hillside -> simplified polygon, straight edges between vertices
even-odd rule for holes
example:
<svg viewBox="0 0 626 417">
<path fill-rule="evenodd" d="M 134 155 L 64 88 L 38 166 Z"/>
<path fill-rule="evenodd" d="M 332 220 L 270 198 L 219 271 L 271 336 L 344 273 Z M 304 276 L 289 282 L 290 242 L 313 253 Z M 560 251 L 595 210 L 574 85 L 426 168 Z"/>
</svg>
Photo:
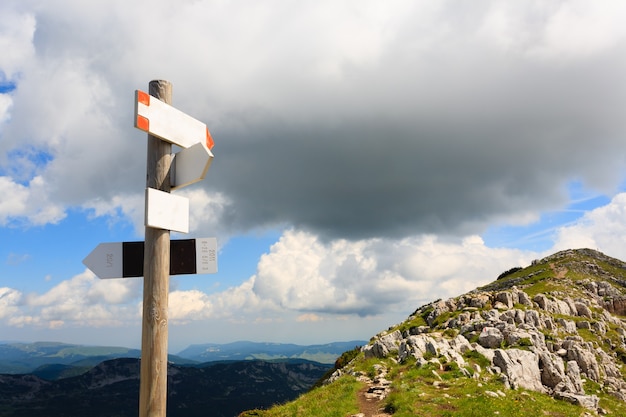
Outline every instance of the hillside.
<svg viewBox="0 0 626 417">
<path fill-rule="evenodd" d="M 306 391 L 333 366 L 298 360 L 270 362 L 248 360 L 244 361 L 222 363 L 214 362 L 193 366 L 168 365 L 168 388 L 167 417 L 231 417 L 246 409 L 254 407 L 265 407 L 291 400 Z M 139 360 L 131 358 L 106 361 L 77 376 L 54 380 L 48 380 L 32 375 L 0 375 L 0 417 L 31 417 L 39 416 L 56 417 L 79 416 L 102 417 L 136 417 L 139 409 Z"/>
<path fill-rule="evenodd" d="M 241 416 L 360 416 L 488 416 L 563 416 L 626 415 L 626 324 L 623 319 L 626 311 L 626 263 L 589 249 L 563 251 L 534 262 L 526 268 L 516 267 L 504 273 L 491 284 L 455 298 L 436 301 L 419 308 L 403 322 L 373 337 L 365 347 L 344 353 L 336 370 L 324 385 L 287 404 L 267 410 L 251 410 Z"/>
</svg>

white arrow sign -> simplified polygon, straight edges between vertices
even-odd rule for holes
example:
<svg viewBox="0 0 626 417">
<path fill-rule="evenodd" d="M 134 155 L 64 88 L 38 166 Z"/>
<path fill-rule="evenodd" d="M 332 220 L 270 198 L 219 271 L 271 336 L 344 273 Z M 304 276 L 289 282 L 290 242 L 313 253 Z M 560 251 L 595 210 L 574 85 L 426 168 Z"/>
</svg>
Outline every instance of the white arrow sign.
<svg viewBox="0 0 626 417">
<path fill-rule="evenodd" d="M 144 255 L 145 242 L 114 242 L 112 243 L 101 243 L 83 260 L 84 264 L 101 279 L 143 277 Z M 170 275 L 195 274 L 209 274 L 217 272 L 217 238 L 195 238 L 197 239 L 174 240 L 170 241 Z"/>
<path fill-rule="evenodd" d="M 135 95 L 135 115 L 134 126 L 139 129 L 158 137 L 166 141 L 182 147 L 187 148 L 199 142 L 206 143 L 207 148 L 212 149 L 214 143 L 206 124 L 201 122 L 148 94 L 140 90 L 136 90 Z"/>
<path fill-rule="evenodd" d="M 175 231 L 183 233 L 188 233 L 189 227 L 189 199 L 185 197 L 175 195 L 162 191 L 151 188 L 146 188 L 145 199 L 145 225 L 149 227 Z"/>
<path fill-rule="evenodd" d="M 174 154 L 171 164 L 170 177 L 171 189 L 175 190 L 194 183 L 204 179 L 212 161 L 214 156 L 208 148 L 201 142 Z"/>
<path fill-rule="evenodd" d="M 117 243 L 101 243 L 83 260 L 83 264 L 86 266 L 100 278 L 124 278 L 123 267 L 123 242 L 119 242 Z"/>
</svg>

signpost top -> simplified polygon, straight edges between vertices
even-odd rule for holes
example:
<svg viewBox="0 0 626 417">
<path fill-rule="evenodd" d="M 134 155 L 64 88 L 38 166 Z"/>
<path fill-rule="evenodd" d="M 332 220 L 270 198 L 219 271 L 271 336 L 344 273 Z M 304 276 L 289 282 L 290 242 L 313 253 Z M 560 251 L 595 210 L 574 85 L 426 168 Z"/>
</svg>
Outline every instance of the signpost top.
<svg viewBox="0 0 626 417">
<path fill-rule="evenodd" d="M 206 124 L 201 122 L 141 90 L 136 90 L 135 95 L 135 111 L 134 126 L 139 129 L 173 144 L 187 148 L 199 142 L 205 143 L 208 149 L 212 149 L 214 145 L 213 139 Z"/>
</svg>

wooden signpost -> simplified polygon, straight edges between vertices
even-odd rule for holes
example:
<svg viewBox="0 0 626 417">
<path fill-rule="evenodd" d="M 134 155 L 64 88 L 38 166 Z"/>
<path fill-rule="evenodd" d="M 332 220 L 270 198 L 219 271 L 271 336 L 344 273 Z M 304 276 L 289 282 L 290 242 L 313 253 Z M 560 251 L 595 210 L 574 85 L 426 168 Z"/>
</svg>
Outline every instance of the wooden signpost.
<svg viewBox="0 0 626 417">
<path fill-rule="evenodd" d="M 167 381 L 168 314 L 169 274 L 213 273 L 217 271 L 215 239 L 192 239 L 181 241 L 170 241 L 170 230 L 188 233 L 189 207 L 187 198 L 171 195 L 170 191 L 203 180 L 213 158 L 212 150 L 214 142 L 206 125 L 171 106 L 172 86 L 168 81 L 157 80 L 149 82 L 149 94 L 139 90 L 135 91 L 135 127 L 148 133 L 145 211 L 145 242 L 124 242 L 99 244 L 82 262 L 101 278 L 144 276 L 139 417 L 166 417 Z M 179 146 L 184 149 L 172 156 L 172 144 Z"/>
</svg>

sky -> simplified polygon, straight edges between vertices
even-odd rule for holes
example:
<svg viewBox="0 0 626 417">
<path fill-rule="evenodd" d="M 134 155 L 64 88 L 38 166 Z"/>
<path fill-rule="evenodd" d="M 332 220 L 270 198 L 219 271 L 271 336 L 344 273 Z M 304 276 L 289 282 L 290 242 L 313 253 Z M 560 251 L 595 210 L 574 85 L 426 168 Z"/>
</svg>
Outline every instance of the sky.
<svg viewBox="0 0 626 417">
<path fill-rule="evenodd" d="M 0 9 L 0 340 L 61 342 L 141 347 L 142 278 L 100 280 L 81 261 L 101 242 L 143 241 L 147 135 L 133 127 L 135 89 L 147 91 L 150 80 L 165 79 L 173 84 L 172 106 L 207 124 L 215 142 L 214 159 L 205 180 L 173 192 L 190 199 L 190 233 L 172 233 L 172 238 L 216 237 L 219 245 L 217 274 L 171 276 L 169 298 L 169 349 L 173 354 L 192 344 L 245 340 L 305 344 L 367 339 L 406 318 L 417 308 L 436 299 L 457 296 L 496 279 L 501 272 L 564 249 L 586 247 L 626 260 L 626 82 L 626 5 L 623 1 L 567 0 L 555 1 L 479 0 L 475 1 L 259 0 L 93 0 L 3 0 Z"/>
</svg>

